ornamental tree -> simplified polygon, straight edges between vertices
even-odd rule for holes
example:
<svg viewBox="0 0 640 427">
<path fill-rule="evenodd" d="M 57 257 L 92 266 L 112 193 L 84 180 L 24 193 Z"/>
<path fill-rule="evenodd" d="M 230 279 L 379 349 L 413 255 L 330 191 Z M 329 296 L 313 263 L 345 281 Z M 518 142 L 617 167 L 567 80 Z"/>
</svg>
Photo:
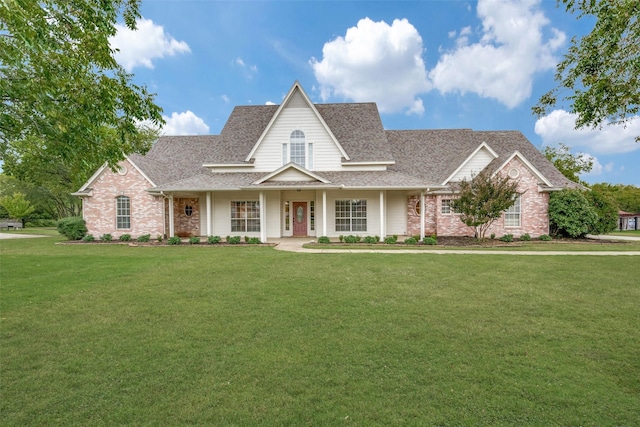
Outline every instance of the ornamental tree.
<svg viewBox="0 0 640 427">
<path fill-rule="evenodd" d="M 17 163 L 26 155 L 37 159 L 43 164 L 49 162 L 70 164 L 77 159 L 92 165 L 106 162 L 113 167 L 128 154 L 135 152 L 145 153 L 151 145 L 137 137 L 140 123 L 149 123 L 155 128 L 162 123 L 161 109 L 154 102 L 154 95 L 149 93 L 146 88 L 132 83 L 132 77 L 115 60 L 108 38 L 116 34 L 116 22 L 121 15 L 126 25 L 133 30 L 139 14 L 139 0 L 48 0 L 34 1 L 0 0 L 0 160 Z"/>
<path fill-rule="evenodd" d="M 474 237 L 483 240 L 486 232 L 496 219 L 501 217 L 504 211 L 514 204 L 517 193 L 518 182 L 513 180 L 506 176 L 495 175 L 491 176 L 488 172 L 483 172 L 469 180 L 464 180 L 460 182 L 459 198 L 452 200 L 451 205 L 454 210 L 460 214 L 460 220 L 466 225 L 474 228 Z"/>
</svg>

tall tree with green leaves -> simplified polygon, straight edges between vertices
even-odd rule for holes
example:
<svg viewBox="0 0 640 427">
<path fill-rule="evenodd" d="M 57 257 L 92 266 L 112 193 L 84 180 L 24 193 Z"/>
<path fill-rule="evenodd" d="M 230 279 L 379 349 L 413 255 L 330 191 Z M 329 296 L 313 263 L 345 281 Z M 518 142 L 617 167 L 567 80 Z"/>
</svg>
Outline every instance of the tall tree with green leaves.
<svg viewBox="0 0 640 427">
<path fill-rule="evenodd" d="M 565 177 L 574 182 L 586 185 L 579 177 L 579 174 L 591 172 L 593 165 L 593 159 L 584 155 L 583 153 L 572 154 L 569 147 L 561 143 L 557 147 L 551 146 L 544 146 L 543 153 L 547 159 L 553 163 L 554 165 Z"/>
<path fill-rule="evenodd" d="M 555 78 L 559 85 L 542 96 L 532 111 L 539 116 L 545 115 L 550 110 L 566 100 L 570 105 L 570 111 L 577 114 L 576 127 L 598 127 L 607 122 L 618 124 L 629 122 L 640 110 L 640 2 L 636 0 L 557 0 L 565 5 L 567 12 L 577 14 L 578 19 L 595 18 L 595 25 L 590 33 L 580 38 L 574 37 L 568 51 L 557 67 Z M 640 134 L 635 140 L 640 141 Z"/>
<path fill-rule="evenodd" d="M 511 179 L 507 176 L 493 175 L 483 172 L 468 180 L 460 181 L 459 198 L 452 200 L 451 205 L 454 210 L 460 214 L 460 220 L 468 226 L 473 227 L 475 237 L 484 241 L 486 232 L 493 223 L 502 216 L 503 212 L 514 204 L 517 191 L 518 182 Z"/>
<path fill-rule="evenodd" d="M 24 219 L 33 212 L 35 208 L 25 197 L 23 193 L 18 192 L 11 195 L 0 197 L 0 204 L 7 212 L 10 217 L 14 219 L 18 219 L 22 220 L 24 227 Z"/>
<path fill-rule="evenodd" d="M 48 162 L 93 165 L 106 162 L 113 167 L 127 154 L 135 152 L 144 153 L 150 146 L 149 142 L 138 138 L 140 123 L 150 123 L 155 127 L 162 123 L 161 109 L 154 102 L 154 95 L 149 93 L 146 88 L 132 83 L 132 77 L 115 60 L 108 38 L 116 34 L 116 22 L 121 16 L 129 28 L 133 29 L 139 14 L 139 0 L 0 0 L 0 157 L 6 163 L 19 163 L 25 155 L 37 159 L 43 164 Z"/>
</svg>

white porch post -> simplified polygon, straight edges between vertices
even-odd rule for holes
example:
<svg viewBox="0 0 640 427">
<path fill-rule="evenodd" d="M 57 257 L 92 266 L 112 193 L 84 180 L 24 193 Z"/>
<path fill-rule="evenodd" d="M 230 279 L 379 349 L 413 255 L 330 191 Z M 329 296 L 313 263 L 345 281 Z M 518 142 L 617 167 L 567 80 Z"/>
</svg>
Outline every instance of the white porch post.
<svg viewBox="0 0 640 427">
<path fill-rule="evenodd" d="M 173 194 L 169 194 L 169 236 L 167 237 L 173 237 L 174 235 L 174 198 Z"/>
<path fill-rule="evenodd" d="M 206 195 L 206 217 L 207 225 L 206 223 L 207 236 L 211 236 L 212 234 L 211 214 L 212 208 L 211 202 L 212 202 L 211 192 L 207 192 Z"/>
<path fill-rule="evenodd" d="M 260 218 L 260 240 L 263 244 L 267 242 L 266 223 L 266 203 L 265 198 L 264 191 L 259 192 Z"/>
<path fill-rule="evenodd" d="M 384 190 L 381 190 L 379 195 L 380 211 L 380 240 L 384 240 L 386 232 L 385 229 L 386 216 L 384 206 L 385 208 L 384 197 L 385 193 Z"/>
<path fill-rule="evenodd" d="M 327 229 L 327 203 L 326 190 L 323 190 L 322 197 L 322 206 L 323 232 L 322 236 L 328 236 Z"/>
<path fill-rule="evenodd" d="M 424 239 L 425 235 L 425 213 L 426 209 L 425 202 L 425 193 L 421 191 L 420 196 L 420 240 Z"/>
</svg>

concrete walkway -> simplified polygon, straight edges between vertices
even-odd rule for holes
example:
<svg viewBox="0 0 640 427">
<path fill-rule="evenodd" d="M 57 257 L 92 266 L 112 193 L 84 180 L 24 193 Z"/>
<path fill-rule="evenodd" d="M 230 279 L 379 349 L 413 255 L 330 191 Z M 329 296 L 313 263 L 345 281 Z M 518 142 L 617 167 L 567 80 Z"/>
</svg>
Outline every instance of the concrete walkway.
<svg viewBox="0 0 640 427">
<path fill-rule="evenodd" d="M 275 244 L 275 249 L 285 251 L 303 253 L 372 253 L 399 254 L 411 254 L 416 255 L 433 254 L 486 255 L 517 255 L 538 256 L 561 255 L 584 256 L 640 256 L 640 251 L 628 251 L 624 252 L 606 251 L 533 251 L 501 250 L 466 250 L 462 249 L 458 250 L 423 249 L 324 249 L 314 249 L 302 248 L 305 243 L 315 242 L 314 238 L 283 238 L 279 239 L 269 239 L 269 243 Z M 610 241 L 607 235 L 602 238 Z M 631 238 L 631 240 L 640 240 L 637 238 Z"/>
<path fill-rule="evenodd" d="M 48 236 L 40 235 L 25 234 L 5 233 L 0 233 L 0 240 L 11 239 L 31 238 L 46 237 Z"/>
</svg>

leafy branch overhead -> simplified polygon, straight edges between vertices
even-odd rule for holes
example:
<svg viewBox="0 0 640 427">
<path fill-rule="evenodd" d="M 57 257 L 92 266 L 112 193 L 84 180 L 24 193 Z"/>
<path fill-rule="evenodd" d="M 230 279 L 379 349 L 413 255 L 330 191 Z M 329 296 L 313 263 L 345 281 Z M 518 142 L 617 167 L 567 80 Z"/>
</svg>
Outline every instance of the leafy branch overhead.
<svg viewBox="0 0 640 427">
<path fill-rule="evenodd" d="M 116 34 L 116 23 L 120 15 L 132 30 L 139 15 L 139 0 L 82 1 L 60 0 L 26 1 L 0 0 L 0 111 L 0 155 L 3 161 L 18 162 L 26 155 L 48 161 L 69 163 L 79 161 L 91 164 L 107 162 L 113 167 L 125 154 L 148 151 L 150 141 L 138 138 L 140 123 L 150 123 L 153 128 L 162 124 L 161 109 L 154 102 L 154 95 L 149 93 L 146 88 L 132 83 L 132 77 L 115 60 L 108 38 Z"/>
<path fill-rule="evenodd" d="M 569 101 L 571 112 L 578 114 L 575 127 L 598 127 L 605 123 L 625 124 L 638 114 L 640 106 L 640 19 L 640 2 L 636 0 L 559 0 L 570 13 L 577 13 L 580 20 L 592 16 L 597 20 L 591 32 L 579 39 L 574 37 L 567 53 L 558 65 L 555 78 L 558 83 L 557 87 L 543 95 L 533 109 L 534 114 L 541 116 L 563 101 Z M 640 136 L 636 136 L 636 141 L 640 141 Z"/>
</svg>

